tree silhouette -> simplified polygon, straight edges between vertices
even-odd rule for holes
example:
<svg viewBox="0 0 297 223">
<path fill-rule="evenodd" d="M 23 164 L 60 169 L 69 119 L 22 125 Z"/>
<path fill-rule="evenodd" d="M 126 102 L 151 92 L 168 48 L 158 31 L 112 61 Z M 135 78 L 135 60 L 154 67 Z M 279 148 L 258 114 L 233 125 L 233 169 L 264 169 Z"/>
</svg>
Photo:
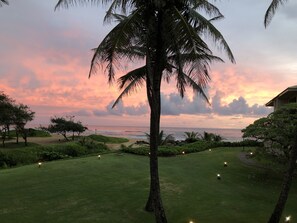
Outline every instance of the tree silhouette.
<svg viewBox="0 0 297 223">
<path fill-rule="evenodd" d="M 122 58 L 145 60 L 145 65 L 127 73 L 118 79 L 119 88 L 123 90 L 114 105 L 118 103 L 122 98 L 134 92 L 142 86 L 146 86 L 147 97 L 150 108 L 150 191 L 145 210 L 155 212 L 156 222 L 163 223 L 167 222 L 161 198 L 158 169 L 158 140 L 160 129 L 161 101 L 160 93 L 162 80 L 170 81 L 173 77 L 177 81 L 176 86 L 182 98 L 187 87 L 191 87 L 195 93 L 201 94 L 208 103 L 207 97 L 204 91 L 210 79 L 208 71 L 211 62 L 223 60 L 213 55 L 207 43 L 201 39 L 201 35 L 207 35 L 226 52 L 230 60 L 234 63 L 234 58 L 230 49 L 220 32 L 211 23 L 223 17 L 219 10 L 207 1 L 201 0 L 162 0 L 156 1 L 130 0 L 106 0 L 102 3 L 111 3 L 105 17 L 105 21 L 116 21 L 117 25 L 110 31 L 95 50 L 91 65 L 89 76 L 95 73 L 98 66 L 105 66 L 110 84 L 115 78 L 115 68 Z M 56 7 L 67 7 L 71 5 L 102 2 L 93 0 L 59 0 Z M 213 19 L 207 19 L 198 11 L 202 11 Z"/>
</svg>

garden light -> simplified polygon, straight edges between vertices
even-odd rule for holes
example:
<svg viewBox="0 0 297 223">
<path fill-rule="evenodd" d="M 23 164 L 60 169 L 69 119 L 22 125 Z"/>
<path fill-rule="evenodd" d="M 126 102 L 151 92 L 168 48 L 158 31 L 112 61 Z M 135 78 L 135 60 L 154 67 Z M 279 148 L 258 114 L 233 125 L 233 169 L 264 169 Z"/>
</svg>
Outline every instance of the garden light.
<svg viewBox="0 0 297 223">
<path fill-rule="evenodd" d="M 224 162 L 224 167 L 227 167 L 228 165 L 228 163 L 226 162 Z"/>
<path fill-rule="evenodd" d="M 42 163 L 40 161 L 38 164 L 39 169 L 41 167 Z"/>
<path fill-rule="evenodd" d="M 253 154 L 253 152 L 250 152 L 251 157 Z"/>
<path fill-rule="evenodd" d="M 221 179 L 221 175 L 219 174 L 217 174 L 217 179 L 220 180 Z"/>
<path fill-rule="evenodd" d="M 193 221 L 189 221 L 189 223 L 195 223 Z"/>
<path fill-rule="evenodd" d="M 182 151 L 183 156 L 185 153 L 185 151 Z"/>
<path fill-rule="evenodd" d="M 290 222 L 291 218 L 291 216 L 287 216 L 285 219 L 285 222 Z"/>
<path fill-rule="evenodd" d="M 210 148 L 209 151 L 212 151 Z"/>
<path fill-rule="evenodd" d="M 98 155 L 98 159 L 101 159 L 101 155 Z"/>
</svg>

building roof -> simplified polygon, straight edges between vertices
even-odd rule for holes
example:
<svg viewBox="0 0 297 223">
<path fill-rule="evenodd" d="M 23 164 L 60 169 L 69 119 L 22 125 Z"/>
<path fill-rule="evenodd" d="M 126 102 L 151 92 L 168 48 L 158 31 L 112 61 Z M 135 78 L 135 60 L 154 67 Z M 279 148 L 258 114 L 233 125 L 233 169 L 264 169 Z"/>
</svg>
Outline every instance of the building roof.
<svg viewBox="0 0 297 223">
<path fill-rule="evenodd" d="M 283 91 L 275 97 L 269 101 L 269 102 L 264 105 L 269 106 L 274 106 L 274 101 L 277 99 L 281 99 L 286 100 L 284 99 L 289 99 L 296 94 L 297 90 L 297 85 L 296 85 L 289 87 Z"/>
</svg>

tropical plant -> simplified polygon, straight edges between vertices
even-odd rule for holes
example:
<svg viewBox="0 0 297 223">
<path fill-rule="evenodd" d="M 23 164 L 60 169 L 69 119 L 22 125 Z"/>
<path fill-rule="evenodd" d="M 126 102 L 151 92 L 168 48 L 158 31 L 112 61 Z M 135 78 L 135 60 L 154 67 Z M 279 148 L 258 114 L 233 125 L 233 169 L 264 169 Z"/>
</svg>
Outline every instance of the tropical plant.
<svg viewBox="0 0 297 223">
<path fill-rule="evenodd" d="M 169 143 L 173 143 L 175 140 L 174 136 L 172 134 L 166 135 L 162 129 L 159 134 L 158 140 L 158 144 L 159 146 L 161 145 L 165 145 Z M 145 133 L 149 142 L 150 142 L 150 135 L 149 133 Z"/>
<path fill-rule="evenodd" d="M 270 23 L 276 11 L 279 6 L 284 4 L 287 0 L 272 0 L 272 1 L 267 10 L 266 11 L 264 19 L 264 26 L 267 27 Z"/>
<path fill-rule="evenodd" d="M 109 82 L 114 82 L 116 65 L 122 58 L 135 59 L 145 59 L 145 65 L 127 73 L 118 80 L 119 86 L 123 91 L 115 102 L 115 106 L 121 99 L 144 85 L 146 86 L 148 102 L 151 110 L 150 117 L 150 170 L 151 180 L 149 197 L 146 206 L 146 211 L 155 211 L 156 222 L 167 222 L 160 194 L 157 153 L 158 149 L 158 138 L 160 130 L 161 99 L 160 95 L 161 83 L 163 79 L 169 82 L 171 78 L 175 77 L 179 93 L 183 97 L 188 86 L 208 100 L 204 90 L 210 78 L 208 72 L 209 64 L 214 61 L 223 61 L 218 57 L 214 56 L 206 42 L 202 40 L 201 36 L 207 34 L 218 44 L 222 47 L 232 62 L 234 61 L 232 53 L 220 32 L 210 23 L 223 17 L 218 9 L 207 1 L 203 0 L 182 0 L 172 1 L 168 0 L 152 1 L 106 0 L 102 3 L 112 3 L 105 17 L 105 21 L 116 20 L 118 23 L 107 35 L 96 49 L 91 64 L 89 76 L 96 72 L 97 65 L 104 64 L 109 78 Z M 101 1 L 76 0 L 59 0 L 56 7 L 62 6 L 67 7 L 71 4 L 85 3 L 90 2 L 95 3 Z M 208 20 L 198 12 L 202 10 L 213 19 Z M 121 15 L 115 12 L 120 9 Z M 129 15 L 124 14 L 129 11 Z"/>
<path fill-rule="evenodd" d="M 274 144 L 274 148 L 278 148 L 278 156 L 285 155 L 288 166 L 284 176 L 281 192 L 279 198 L 272 214 L 268 222 L 269 223 L 277 223 L 279 222 L 288 197 L 289 192 L 292 182 L 295 168 L 296 170 L 297 150 L 297 103 L 287 104 L 289 105 L 284 106 L 270 114 L 267 118 L 262 118 L 256 121 L 252 124 L 247 127 L 242 131 L 244 132 L 243 137 L 250 137 L 258 139 L 270 144 Z M 273 151 L 270 148 L 269 152 Z"/>
<path fill-rule="evenodd" d="M 78 136 L 82 133 L 86 130 L 87 130 L 87 127 L 83 126 L 81 122 L 80 121 L 76 122 L 74 121 L 73 117 L 65 117 L 67 118 L 61 117 L 54 117 L 50 120 L 52 124 L 50 124 L 47 128 L 43 128 L 45 129 L 52 133 L 56 133 L 61 134 L 68 142 L 69 140 L 67 136 L 67 133 L 72 133 L 72 140 L 74 140 L 74 138 L 75 132 Z"/>
<path fill-rule="evenodd" d="M 223 140 L 223 137 L 217 134 L 211 133 L 204 131 L 203 136 L 202 135 L 201 139 L 207 141 L 219 142 Z"/>
<path fill-rule="evenodd" d="M 19 134 L 21 134 L 25 142 L 26 147 L 27 145 L 27 138 L 29 133 L 29 129 L 26 129 L 25 126 L 27 123 L 28 122 L 33 120 L 34 118 L 35 112 L 31 111 L 29 107 L 26 105 L 21 104 L 19 105 L 15 105 L 13 108 L 14 115 L 13 119 L 15 127 L 15 130 L 17 138 L 17 144 L 18 142 Z"/>
<path fill-rule="evenodd" d="M 190 143 L 198 141 L 201 137 L 200 133 L 192 131 L 190 132 L 185 132 L 185 138 L 186 136 L 185 141 L 189 143 Z"/>
<path fill-rule="evenodd" d="M 25 141 L 25 145 L 27 145 L 27 139 L 25 126 L 28 122 L 33 120 L 34 116 L 35 113 L 31 111 L 29 107 L 26 105 L 20 104 L 16 104 L 14 100 L 12 99 L 7 95 L 2 92 L 0 92 L 0 131 L 2 139 L 2 143 L 3 147 L 7 136 L 10 137 L 10 130 L 11 126 L 14 126 L 16 131 L 17 141 L 18 143 L 18 137 L 20 133 L 23 137 Z"/>
</svg>

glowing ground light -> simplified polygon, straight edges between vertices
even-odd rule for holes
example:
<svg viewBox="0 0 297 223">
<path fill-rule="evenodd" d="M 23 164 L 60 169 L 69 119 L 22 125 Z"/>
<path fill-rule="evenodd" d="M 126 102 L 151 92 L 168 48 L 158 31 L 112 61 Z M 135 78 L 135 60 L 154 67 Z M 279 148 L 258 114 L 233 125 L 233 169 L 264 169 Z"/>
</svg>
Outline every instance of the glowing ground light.
<svg viewBox="0 0 297 223">
<path fill-rule="evenodd" d="M 38 164 L 39 169 L 41 167 L 42 163 L 40 161 Z"/>
<path fill-rule="evenodd" d="M 189 223 L 195 223 L 193 221 L 189 221 Z"/>
<path fill-rule="evenodd" d="M 101 155 L 98 155 L 98 159 L 101 159 Z"/>
<path fill-rule="evenodd" d="M 210 148 L 209 151 L 212 151 Z"/>
<path fill-rule="evenodd" d="M 224 167 L 227 167 L 228 165 L 228 163 L 226 162 L 224 162 Z"/>
<path fill-rule="evenodd" d="M 184 155 L 185 153 L 183 150 L 182 154 Z"/>
<path fill-rule="evenodd" d="M 291 218 L 291 216 L 287 216 L 285 219 L 285 222 L 290 222 Z"/>
<path fill-rule="evenodd" d="M 221 175 L 219 174 L 217 174 L 217 179 L 220 180 L 221 179 Z"/>
<path fill-rule="evenodd" d="M 250 152 L 251 157 L 253 154 L 253 152 Z"/>
</svg>

